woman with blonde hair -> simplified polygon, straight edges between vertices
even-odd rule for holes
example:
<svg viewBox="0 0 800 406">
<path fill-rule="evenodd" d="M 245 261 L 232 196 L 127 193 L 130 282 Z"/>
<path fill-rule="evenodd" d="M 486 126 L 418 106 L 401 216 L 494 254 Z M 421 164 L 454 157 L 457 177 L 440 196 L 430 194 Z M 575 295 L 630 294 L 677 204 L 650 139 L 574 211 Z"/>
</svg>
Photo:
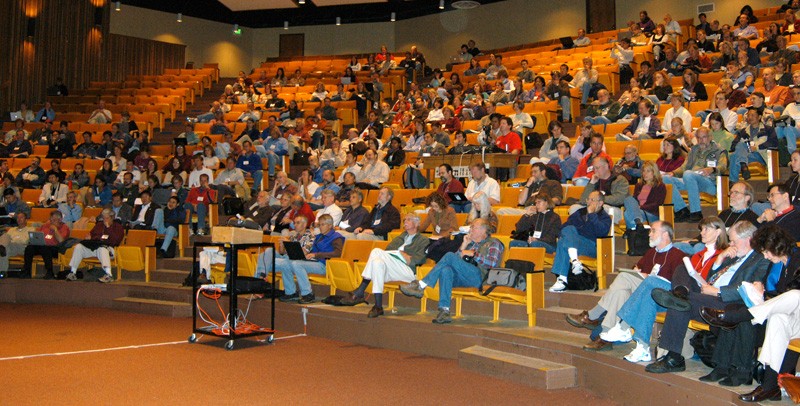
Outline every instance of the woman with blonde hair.
<svg viewBox="0 0 800 406">
<path fill-rule="evenodd" d="M 666 197 L 666 187 L 663 182 L 661 175 L 656 164 L 651 161 L 646 161 L 642 167 L 642 176 L 634 189 L 633 195 L 626 197 L 624 201 L 625 210 L 623 216 L 626 223 L 626 230 L 633 230 L 641 223 L 659 220 L 659 206 L 663 205 Z"/>
</svg>

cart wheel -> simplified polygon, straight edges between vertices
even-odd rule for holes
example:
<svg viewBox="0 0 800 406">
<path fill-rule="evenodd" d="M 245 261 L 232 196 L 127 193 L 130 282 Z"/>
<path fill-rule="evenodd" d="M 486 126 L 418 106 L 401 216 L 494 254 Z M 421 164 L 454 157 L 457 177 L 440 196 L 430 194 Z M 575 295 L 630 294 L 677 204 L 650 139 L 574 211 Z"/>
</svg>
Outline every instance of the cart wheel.
<svg viewBox="0 0 800 406">
<path fill-rule="evenodd" d="M 233 350 L 234 346 L 234 340 L 229 340 L 225 345 L 226 350 Z"/>
<path fill-rule="evenodd" d="M 195 343 L 197 341 L 197 337 L 196 334 L 191 334 L 188 338 L 188 342 L 191 343 Z"/>
<path fill-rule="evenodd" d="M 267 343 L 271 344 L 272 343 L 274 342 L 275 338 L 274 339 L 274 334 L 270 334 L 268 338 L 267 339 Z"/>
</svg>

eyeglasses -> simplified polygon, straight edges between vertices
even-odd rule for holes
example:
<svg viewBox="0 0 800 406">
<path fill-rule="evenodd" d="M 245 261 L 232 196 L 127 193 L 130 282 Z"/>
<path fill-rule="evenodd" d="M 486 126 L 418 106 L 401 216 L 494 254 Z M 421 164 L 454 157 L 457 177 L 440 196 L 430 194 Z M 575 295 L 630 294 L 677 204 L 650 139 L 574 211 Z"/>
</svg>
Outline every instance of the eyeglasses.
<svg viewBox="0 0 800 406">
<path fill-rule="evenodd" d="M 743 195 L 744 193 L 739 191 L 731 190 L 728 195 L 729 196 L 733 196 L 731 195 L 738 194 Z"/>
</svg>

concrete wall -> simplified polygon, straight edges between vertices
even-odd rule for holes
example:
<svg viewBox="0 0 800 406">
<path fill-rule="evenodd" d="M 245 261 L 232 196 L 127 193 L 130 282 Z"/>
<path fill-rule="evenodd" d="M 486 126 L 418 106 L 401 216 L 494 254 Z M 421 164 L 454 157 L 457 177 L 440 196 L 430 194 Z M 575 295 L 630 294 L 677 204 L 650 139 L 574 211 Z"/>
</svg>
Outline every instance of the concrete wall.
<svg viewBox="0 0 800 406">
<path fill-rule="evenodd" d="M 741 1 L 725 0 L 672 0 L 668 1 L 658 0 L 616 0 L 616 10 L 617 27 L 621 28 L 626 26 L 627 21 L 638 20 L 639 10 L 647 10 L 650 17 L 657 23 L 663 22 L 663 18 L 666 13 L 670 13 L 673 19 L 678 20 L 689 18 L 694 18 L 697 25 L 697 5 L 714 3 L 716 11 L 707 14 L 709 21 L 716 19 L 722 24 L 732 24 L 744 4 L 748 4 L 754 9 L 761 9 L 785 4 L 787 1 L 771 0 L 745 0 Z"/>
<path fill-rule="evenodd" d="M 186 45 L 186 61 L 192 61 L 198 67 L 205 63 L 219 63 L 221 75 L 227 77 L 236 76 L 239 70 L 249 71 L 252 66 L 251 57 L 254 31 L 244 28 L 241 36 L 232 35 L 232 25 L 184 16 L 181 23 L 176 22 L 176 14 L 167 13 L 125 5 L 123 1 L 121 11 L 117 12 L 112 9 L 111 16 L 110 32 L 118 34 L 166 42 Z"/>
</svg>

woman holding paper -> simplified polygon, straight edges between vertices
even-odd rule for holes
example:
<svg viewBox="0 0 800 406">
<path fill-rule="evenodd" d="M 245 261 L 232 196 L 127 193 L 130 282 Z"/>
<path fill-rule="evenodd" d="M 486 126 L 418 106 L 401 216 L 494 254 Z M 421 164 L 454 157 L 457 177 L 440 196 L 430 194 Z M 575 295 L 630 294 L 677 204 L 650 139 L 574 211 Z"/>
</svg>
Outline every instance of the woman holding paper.
<svg viewBox="0 0 800 406">
<path fill-rule="evenodd" d="M 654 302 L 651 296 L 652 290 L 657 288 L 670 290 L 670 281 L 662 278 L 649 277 L 644 279 L 640 285 L 617 313 L 618 317 L 634 329 L 633 337 L 637 344 L 636 348 L 624 358 L 631 362 L 640 362 L 642 357 L 640 353 L 643 349 L 649 352 L 649 345 L 652 328 L 657 313 L 666 310 Z M 706 217 L 700 223 L 702 242 L 705 244 L 705 248 L 691 257 L 684 257 L 684 266 L 677 267 L 672 277 L 672 286 L 678 286 L 689 285 L 693 291 L 699 291 L 698 283 L 690 275 L 695 273 L 705 278 L 719 254 L 728 247 L 728 240 L 724 223 L 717 217 Z M 694 269 L 690 272 L 688 268 Z"/>
<path fill-rule="evenodd" d="M 778 373 L 793 373 L 800 354 L 786 349 L 791 339 L 800 338 L 800 271 L 800 252 L 790 234 L 779 226 L 767 225 L 753 239 L 754 248 L 762 252 L 765 258 L 776 265 L 768 277 L 766 288 L 757 282 L 751 285 L 749 302 L 759 303 L 762 294 L 771 299 L 749 308 L 742 307 L 723 311 L 702 307 L 701 314 L 710 325 L 726 328 L 731 328 L 742 322 L 750 322 L 754 324 L 762 324 L 767 321 L 766 331 L 758 360 L 764 364 L 765 370 L 761 385 L 749 393 L 740 395 L 739 399 L 748 402 L 760 402 L 766 400 L 781 400 L 781 392 L 777 382 Z"/>
</svg>

